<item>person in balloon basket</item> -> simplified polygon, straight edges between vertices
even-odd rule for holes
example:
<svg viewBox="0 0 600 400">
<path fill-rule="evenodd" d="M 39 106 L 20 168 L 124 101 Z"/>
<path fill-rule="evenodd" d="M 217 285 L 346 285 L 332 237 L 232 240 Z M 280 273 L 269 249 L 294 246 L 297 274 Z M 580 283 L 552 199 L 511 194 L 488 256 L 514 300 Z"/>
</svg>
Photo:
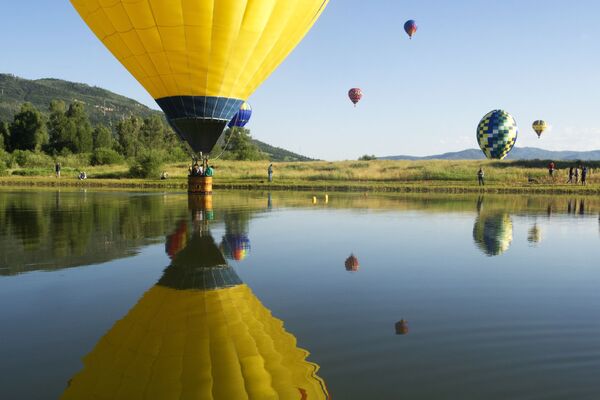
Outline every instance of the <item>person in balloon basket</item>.
<svg viewBox="0 0 600 400">
<path fill-rule="evenodd" d="M 204 175 L 202 176 L 209 177 L 213 177 L 214 175 L 214 169 L 212 165 L 208 166 L 207 166 L 204 172 Z"/>
<path fill-rule="evenodd" d="M 270 164 L 268 168 L 268 181 L 271 182 L 272 182 L 273 178 L 273 164 Z"/>
<path fill-rule="evenodd" d="M 478 181 L 479 186 L 483 186 L 485 185 L 484 178 L 484 172 L 482 167 L 480 167 L 477 173 Z"/>
<path fill-rule="evenodd" d="M 199 162 L 195 162 L 193 166 L 191 168 L 190 175 L 193 176 L 202 176 L 202 167 L 197 163 Z"/>
</svg>

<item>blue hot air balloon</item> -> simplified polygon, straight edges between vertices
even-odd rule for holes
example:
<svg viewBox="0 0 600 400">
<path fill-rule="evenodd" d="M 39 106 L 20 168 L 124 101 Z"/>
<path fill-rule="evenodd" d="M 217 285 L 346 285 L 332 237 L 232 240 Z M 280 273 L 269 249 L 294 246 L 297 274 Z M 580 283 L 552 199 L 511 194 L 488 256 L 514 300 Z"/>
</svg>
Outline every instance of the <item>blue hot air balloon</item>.
<svg viewBox="0 0 600 400">
<path fill-rule="evenodd" d="M 250 105 L 246 102 L 244 102 L 240 109 L 237 113 L 228 124 L 229 128 L 238 127 L 243 128 L 249 121 L 252 115 L 252 109 Z"/>
</svg>

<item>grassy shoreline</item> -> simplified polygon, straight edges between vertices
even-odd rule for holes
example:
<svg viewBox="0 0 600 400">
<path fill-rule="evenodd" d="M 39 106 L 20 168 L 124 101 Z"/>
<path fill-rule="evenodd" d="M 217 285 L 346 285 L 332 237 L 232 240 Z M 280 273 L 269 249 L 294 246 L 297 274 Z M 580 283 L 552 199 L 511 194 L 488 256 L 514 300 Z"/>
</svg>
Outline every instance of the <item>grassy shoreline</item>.
<svg viewBox="0 0 600 400">
<path fill-rule="evenodd" d="M 254 179 L 240 180 L 234 180 L 216 177 L 213 185 L 215 190 L 253 190 L 276 191 L 327 192 L 362 192 L 385 193 L 487 193 L 510 194 L 567 194 L 600 195 L 600 185 L 595 184 L 587 186 L 576 185 L 522 184 L 514 184 L 491 183 L 479 188 L 476 183 L 448 181 L 391 182 L 379 181 L 358 181 L 354 182 L 332 181 L 313 181 L 279 180 L 272 183 Z M 166 180 L 93 178 L 83 181 L 72 178 L 38 177 L 26 177 L 10 176 L 0 178 L 0 187 L 9 188 L 25 187 L 30 188 L 51 188 L 56 187 L 112 189 L 123 190 L 139 189 L 146 190 L 156 190 L 183 191 L 187 190 L 187 180 L 182 178 L 175 178 Z"/>
<path fill-rule="evenodd" d="M 545 161 L 533 162 L 457 161 L 358 161 L 285 163 L 275 163 L 275 182 L 269 183 L 266 179 L 267 162 L 240 162 L 219 160 L 215 162 L 217 173 L 214 182 L 214 190 L 254 190 L 277 191 L 414 193 L 488 193 L 511 194 L 571 194 L 600 195 L 600 174 L 591 169 L 588 186 L 565 184 L 568 164 L 557 171 L 554 178 L 548 177 Z M 128 178 L 128 165 L 72 168 L 59 179 L 53 176 L 51 167 L 12 170 L 10 176 L 0 176 L 0 187 L 69 187 L 118 189 L 166 190 L 187 191 L 187 163 L 165 165 L 164 170 L 170 174 L 168 180 Z M 480 165 L 486 170 L 486 187 L 478 187 L 475 175 Z M 83 182 L 75 178 L 76 170 L 85 170 L 89 178 Z"/>
</svg>

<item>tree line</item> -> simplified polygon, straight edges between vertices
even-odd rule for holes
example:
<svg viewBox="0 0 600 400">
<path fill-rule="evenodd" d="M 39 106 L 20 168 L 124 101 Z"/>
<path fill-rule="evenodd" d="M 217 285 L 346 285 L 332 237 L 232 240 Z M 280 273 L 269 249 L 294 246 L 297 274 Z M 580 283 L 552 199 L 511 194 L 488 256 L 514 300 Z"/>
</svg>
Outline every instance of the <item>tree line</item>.
<svg viewBox="0 0 600 400">
<path fill-rule="evenodd" d="M 83 103 L 75 101 L 68 105 L 59 100 L 52 100 L 49 105 L 47 114 L 42 112 L 30 103 L 24 103 L 14 115 L 12 121 L 0 121 L 0 151 L 14 152 L 18 150 L 23 151 L 42 152 L 54 157 L 75 154 L 92 153 L 92 164 L 116 163 L 125 159 L 133 159 L 149 152 L 163 152 L 163 161 L 174 161 L 187 160 L 191 153 L 187 145 L 179 139 L 161 115 L 157 114 L 143 119 L 133 115 L 120 121 L 116 125 L 111 127 L 101 124 L 93 126 Z M 250 131 L 236 128 L 232 130 L 227 130 L 221 142 L 214 150 L 213 154 L 222 153 L 222 158 L 240 160 L 252 160 L 267 158 L 252 141 Z"/>
<path fill-rule="evenodd" d="M 113 128 L 100 124 L 93 127 L 83 104 L 75 101 L 67 106 L 62 100 L 52 100 L 49 106 L 48 115 L 44 114 L 30 103 L 24 103 L 14 116 L 12 121 L 0 121 L 0 149 L 10 152 L 18 150 L 40 151 L 50 155 L 62 155 L 86 153 L 90 153 L 98 149 L 104 149 L 111 150 L 126 158 L 134 157 L 145 150 L 152 149 L 162 149 L 177 150 L 185 155 L 185 149 L 174 133 L 162 118 L 157 114 L 144 119 L 134 116 L 119 121 Z"/>
</svg>

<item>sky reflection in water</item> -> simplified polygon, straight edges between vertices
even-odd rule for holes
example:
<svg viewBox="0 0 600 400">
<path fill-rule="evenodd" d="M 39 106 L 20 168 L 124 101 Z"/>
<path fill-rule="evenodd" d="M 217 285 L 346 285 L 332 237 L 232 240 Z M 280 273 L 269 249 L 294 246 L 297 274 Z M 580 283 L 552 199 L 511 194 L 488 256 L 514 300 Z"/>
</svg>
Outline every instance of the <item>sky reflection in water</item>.
<svg viewBox="0 0 600 400">
<path fill-rule="evenodd" d="M 330 195 L 330 202 L 311 205 L 311 195 L 276 193 L 218 193 L 209 203 L 178 194 L 130 194 L 63 192 L 0 192 L 0 323 L 2 327 L 0 385 L 9 398 L 80 398 L 85 394 L 145 393 L 147 398 L 190 395 L 194 398 L 333 398 L 346 399 L 387 398 L 596 398 L 600 388 L 594 372 L 600 365 L 600 323 L 597 319 L 600 276 L 598 257 L 600 200 L 593 198 L 494 196 L 392 196 Z"/>
</svg>

